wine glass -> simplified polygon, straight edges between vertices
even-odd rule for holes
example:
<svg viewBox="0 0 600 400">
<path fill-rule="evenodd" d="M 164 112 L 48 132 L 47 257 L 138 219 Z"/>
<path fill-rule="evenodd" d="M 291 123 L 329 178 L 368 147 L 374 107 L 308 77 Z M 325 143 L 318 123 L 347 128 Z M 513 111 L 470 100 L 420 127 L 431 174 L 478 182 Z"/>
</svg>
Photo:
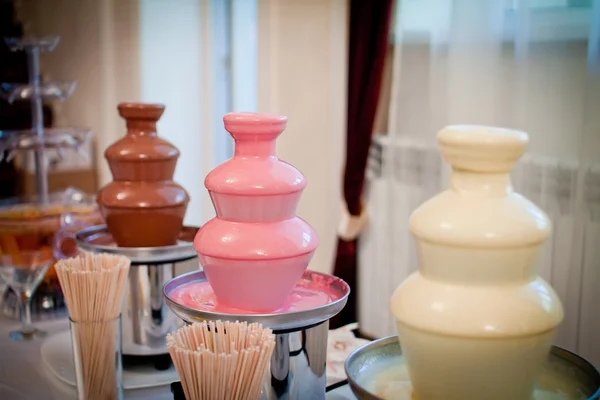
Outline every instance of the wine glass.
<svg viewBox="0 0 600 400">
<path fill-rule="evenodd" d="M 0 256 L 0 278 L 14 291 L 18 298 L 20 303 L 21 329 L 9 333 L 10 340 L 16 341 L 31 340 L 37 336 L 45 336 L 45 332 L 37 329 L 32 325 L 31 316 L 31 299 L 39 284 L 53 261 L 51 253 L 42 251 L 23 251 L 12 255 L 6 254 Z"/>
<path fill-rule="evenodd" d="M 56 233 L 53 240 L 53 255 L 56 260 L 63 260 L 61 259 L 76 257 L 80 252 L 77 246 L 75 239 L 76 234 L 83 229 L 92 226 L 102 223 L 101 217 L 98 211 L 96 209 L 93 213 L 82 214 L 67 212 L 62 214 L 60 218 L 60 228 Z"/>
</svg>

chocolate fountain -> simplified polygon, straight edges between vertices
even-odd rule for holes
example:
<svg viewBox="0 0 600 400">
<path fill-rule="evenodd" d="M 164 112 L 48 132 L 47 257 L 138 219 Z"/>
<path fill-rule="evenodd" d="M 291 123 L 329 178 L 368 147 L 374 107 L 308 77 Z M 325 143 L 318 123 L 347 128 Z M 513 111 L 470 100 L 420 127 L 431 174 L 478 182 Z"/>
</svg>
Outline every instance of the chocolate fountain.
<svg viewBox="0 0 600 400">
<path fill-rule="evenodd" d="M 168 305 L 180 318 L 189 323 L 206 320 L 220 320 L 258 322 L 273 330 L 276 335 L 276 345 L 271 361 L 270 376 L 266 377 L 263 386 L 263 399 L 324 399 L 326 384 L 325 372 L 329 320 L 345 306 L 350 289 L 344 281 L 330 275 L 306 270 L 318 243 L 315 232 L 308 223 L 296 216 L 296 207 L 306 183 L 304 176 L 292 166 L 278 159 L 275 153 L 275 141 L 285 128 L 287 118 L 273 115 L 250 113 L 231 113 L 224 117 L 225 128 L 235 140 L 235 153 L 233 158 L 220 165 L 207 176 L 205 184 L 210 194 L 217 216 L 199 230 L 194 241 L 203 269 L 177 277 L 165 285 L 164 292 Z"/>
<path fill-rule="evenodd" d="M 129 356 L 164 355 L 164 362 L 158 362 L 166 367 L 170 364 L 165 338 L 166 334 L 174 330 L 178 325 L 177 319 L 167 308 L 161 291 L 164 284 L 174 277 L 175 264 L 197 257 L 191 242 L 198 229 L 182 225 L 189 198 L 187 192 L 172 180 L 179 155 L 177 148 L 157 135 L 156 125 L 164 110 L 164 105 L 124 103 L 118 106 L 119 113 L 127 121 L 127 135 L 106 149 L 105 154 L 114 180 L 100 190 L 97 199 L 107 226 L 96 226 L 85 229 L 76 234 L 75 238 L 79 248 L 85 251 L 111 253 L 125 255 L 131 260 L 128 291 L 122 313 L 122 353 Z"/>
<path fill-rule="evenodd" d="M 188 192 L 172 180 L 180 153 L 172 144 L 158 137 L 156 130 L 156 124 L 164 112 L 164 105 L 123 103 L 118 106 L 119 114 L 127 121 L 127 135 L 106 149 L 105 154 L 114 180 L 101 189 L 98 194 L 97 199 L 108 229 L 119 247 L 156 247 L 174 245 L 181 228 L 189 199 Z"/>
<path fill-rule="evenodd" d="M 391 304 L 415 392 L 423 400 L 444 398 L 449 400 L 478 397 L 485 389 L 487 399 L 530 400 L 534 382 L 546 361 L 556 329 L 563 319 L 563 308 L 555 292 L 537 273 L 536 259 L 551 229 L 548 217 L 532 203 L 512 190 L 509 173 L 525 150 L 528 138 L 524 132 L 482 127 L 452 126 L 439 131 L 438 140 L 443 158 L 452 166 L 451 188 L 426 202 L 413 213 L 408 224 L 417 241 L 422 269 L 404 281 L 394 293 Z M 478 385 L 470 384 L 475 376 L 478 381 Z"/>
<path fill-rule="evenodd" d="M 542 210 L 513 190 L 509 174 L 525 150 L 529 138 L 525 133 L 506 129 L 477 126 L 449 126 L 437 135 L 443 159 L 452 167 L 451 188 L 433 197 L 415 210 L 408 224 L 417 244 L 420 268 L 399 285 L 391 300 L 391 311 L 395 318 L 399 336 L 370 343 L 349 356 L 346 368 L 352 388 L 361 399 L 436 400 L 484 399 L 489 400 L 569 400 L 596 399 L 600 397 L 600 373 L 589 363 L 571 352 L 552 346 L 555 331 L 563 319 L 562 305 L 554 291 L 537 273 L 538 254 L 551 229 L 549 220 Z"/>
</svg>

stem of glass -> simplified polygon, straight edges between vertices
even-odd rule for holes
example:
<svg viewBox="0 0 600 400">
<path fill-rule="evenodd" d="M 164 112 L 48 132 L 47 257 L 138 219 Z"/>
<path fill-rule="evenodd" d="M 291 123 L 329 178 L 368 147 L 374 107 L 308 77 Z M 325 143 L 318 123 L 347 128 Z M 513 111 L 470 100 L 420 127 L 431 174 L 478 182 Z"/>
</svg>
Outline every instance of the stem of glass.
<svg viewBox="0 0 600 400">
<path fill-rule="evenodd" d="M 20 310 L 22 329 L 21 327 L 22 332 L 27 333 L 32 332 L 34 329 L 32 325 L 31 314 L 31 294 L 27 292 L 23 292 L 19 294 L 21 310 Z"/>
</svg>

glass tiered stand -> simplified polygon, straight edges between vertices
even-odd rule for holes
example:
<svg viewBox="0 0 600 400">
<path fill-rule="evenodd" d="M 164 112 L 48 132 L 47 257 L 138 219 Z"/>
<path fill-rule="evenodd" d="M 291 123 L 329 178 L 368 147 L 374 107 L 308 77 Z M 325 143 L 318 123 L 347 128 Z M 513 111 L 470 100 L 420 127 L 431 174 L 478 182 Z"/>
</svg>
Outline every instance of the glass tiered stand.
<svg viewBox="0 0 600 400">
<path fill-rule="evenodd" d="M 62 160 L 66 151 L 74 151 L 86 159 L 85 147 L 91 137 L 91 130 L 70 127 L 62 128 L 44 128 L 43 101 L 65 101 L 75 89 L 75 81 L 57 82 L 41 82 L 39 56 L 41 52 L 52 52 L 60 40 L 57 36 L 41 37 L 5 38 L 3 43 L 15 51 L 25 51 L 28 57 L 29 83 L 1 83 L 1 95 L 10 103 L 17 101 L 29 101 L 31 105 L 32 127 L 26 130 L 0 131 L 0 156 L 11 160 L 16 154 L 33 155 L 36 192 L 34 196 L 16 198 L 0 202 L 0 280 L 2 284 L 0 288 L 2 311 L 14 317 L 20 315 L 23 323 L 20 336 L 37 332 L 31 325 L 31 316 L 37 317 L 52 316 L 63 313 L 65 309 L 62 295 L 53 266 L 57 246 L 69 246 L 69 243 L 55 243 L 55 235 L 61 227 L 61 221 L 76 219 L 90 225 L 99 223 L 100 218 L 94 197 L 72 188 L 56 193 L 48 193 L 48 168 L 50 155 Z M 31 258 L 36 260 L 35 266 L 30 263 Z M 47 265 L 43 268 L 39 267 L 42 262 Z M 64 247 L 60 253 L 68 253 Z M 18 339 L 19 331 L 13 337 Z"/>
</svg>

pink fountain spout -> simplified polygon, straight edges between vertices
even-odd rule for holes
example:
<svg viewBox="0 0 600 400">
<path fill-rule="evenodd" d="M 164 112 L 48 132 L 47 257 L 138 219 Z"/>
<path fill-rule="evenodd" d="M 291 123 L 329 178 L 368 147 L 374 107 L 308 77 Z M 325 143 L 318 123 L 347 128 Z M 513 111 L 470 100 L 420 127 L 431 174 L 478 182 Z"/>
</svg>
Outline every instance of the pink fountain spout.
<svg viewBox="0 0 600 400">
<path fill-rule="evenodd" d="M 305 177 L 293 166 L 278 159 L 275 153 L 276 139 L 285 129 L 287 117 L 256 113 L 231 113 L 224 116 L 225 128 L 235 140 L 235 150 L 234 157 L 220 165 L 208 174 L 204 183 L 211 197 L 217 216 L 202 227 L 195 237 L 194 246 L 217 301 L 224 306 L 256 312 L 270 312 L 281 308 L 306 269 L 318 245 L 316 233 L 308 223 L 296 216 L 297 205 L 306 183 Z"/>
</svg>

